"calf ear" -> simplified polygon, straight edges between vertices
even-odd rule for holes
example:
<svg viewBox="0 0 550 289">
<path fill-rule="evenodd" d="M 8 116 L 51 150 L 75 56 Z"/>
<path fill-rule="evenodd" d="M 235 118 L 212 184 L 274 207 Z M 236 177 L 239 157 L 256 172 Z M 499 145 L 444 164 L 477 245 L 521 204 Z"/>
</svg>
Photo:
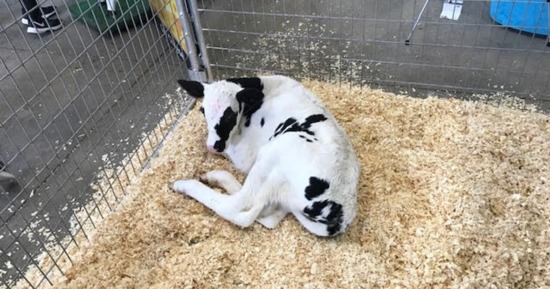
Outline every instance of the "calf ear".
<svg viewBox="0 0 550 289">
<path fill-rule="evenodd" d="M 256 89 L 249 88 L 245 88 L 237 93 L 236 96 L 237 99 L 240 104 L 244 104 L 250 107 L 250 106 L 254 106 L 263 102 L 264 94 L 260 91 Z"/>
<path fill-rule="evenodd" d="M 189 95 L 193 97 L 198 98 L 204 97 L 204 85 L 201 83 L 196 81 L 178 80 L 177 81 L 182 88 L 187 91 Z"/>
</svg>

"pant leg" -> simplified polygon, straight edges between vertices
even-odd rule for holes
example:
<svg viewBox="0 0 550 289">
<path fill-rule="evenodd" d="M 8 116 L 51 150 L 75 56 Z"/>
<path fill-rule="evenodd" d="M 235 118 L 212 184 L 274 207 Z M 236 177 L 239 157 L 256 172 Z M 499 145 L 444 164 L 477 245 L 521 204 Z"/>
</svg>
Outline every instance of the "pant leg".
<svg viewBox="0 0 550 289">
<path fill-rule="evenodd" d="M 41 12 L 38 5 L 36 0 L 20 0 L 23 10 L 23 14 L 28 16 L 31 20 L 39 21 L 41 16 Z"/>
</svg>

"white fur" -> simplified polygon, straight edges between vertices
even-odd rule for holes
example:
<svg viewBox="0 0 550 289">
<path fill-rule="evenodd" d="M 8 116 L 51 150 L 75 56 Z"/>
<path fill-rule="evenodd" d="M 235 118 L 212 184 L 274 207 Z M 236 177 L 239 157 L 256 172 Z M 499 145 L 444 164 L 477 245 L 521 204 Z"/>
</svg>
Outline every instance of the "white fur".
<svg viewBox="0 0 550 289">
<path fill-rule="evenodd" d="M 202 203 L 222 217 L 241 227 L 247 227 L 257 221 L 268 228 L 274 228 L 288 213 L 292 213 L 307 230 L 318 236 L 328 236 L 327 225 L 313 220 L 304 213 L 304 208 L 312 206 L 313 202 L 326 200 L 341 204 L 343 215 L 340 229 L 334 235 L 344 232 L 352 221 L 356 213 L 356 189 L 360 173 L 360 168 L 351 144 L 345 133 L 317 97 L 298 82 L 290 78 L 282 76 L 266 76 L 260 78 L 264 86 L 263 92 L 265 96 L 261 108 L 252 115 L 250 127 L 245 127 L 241 111 L 238 116 L 236 127 L 232 130 L 222 155 L 230 159 L 236 168 L 248 174 L 243 186 L 227 171 L 212 171 L 202 176 L 201 181 L 224 188 L 230 195 L 220 194 L 206 185 L 196 180 L 184 180 L 176 181 L 173 186 L 174 190 L 186 194 Z M 219 138 L 214 128 L 225 108 L 230 106 L 237 112 L 239 104 L 234 96 L 243 88 L 239 85 L 226 81 L 220 81 L 212 84 L 205 84 L 203 105 L 208 126 L 207 145 L 211 146 Z M 317 141 L 309 142 L 299 137 L 300 133 L 285 133 L 272 138 L 278 125 L 291 117 L 297 119 L 301 124 L 309 115 L 322 114 L 329 119 L 311 125 L 310 130 L 314 132 Z M 312 176 L 328 181 L 331 187 L 314 200 L 306 200 L 305 191 Z M 265 121 L 264 126 L 260 125 L 261 119 Z"/>
</svg>

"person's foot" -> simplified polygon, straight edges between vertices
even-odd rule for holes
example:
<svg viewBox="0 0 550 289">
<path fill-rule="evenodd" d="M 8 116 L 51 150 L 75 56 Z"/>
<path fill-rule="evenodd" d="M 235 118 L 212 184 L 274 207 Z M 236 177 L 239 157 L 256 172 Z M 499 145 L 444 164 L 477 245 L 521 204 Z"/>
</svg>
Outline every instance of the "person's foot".
<svg viewBox="0 0 550 289">
<path fill-rule="evenodd" d="M 40 34 L 42 33 L 54 31 L 59 29 L 63 27 L 60 20 L 56 19 L 50 19 L 44 18 L 40 20 L 42 21 L 33 21 L 35 20 L 30 21 L 29 25 L 27 29 L 27 33 L 34 34 Z"/>
<path fill-rule="evenodd" d="M 46 6 L 38 8 L 41 10 L 42 18 L 47 19 L 57 14 L 57 12 L 55 6 Z M 28 14 L 25 13 L 24 9 L 22 9 L 22 14 L 24 15 L 21 20 L 22 23 L 26 25 L 29 25 L 29 18 Z"/>
</svg>

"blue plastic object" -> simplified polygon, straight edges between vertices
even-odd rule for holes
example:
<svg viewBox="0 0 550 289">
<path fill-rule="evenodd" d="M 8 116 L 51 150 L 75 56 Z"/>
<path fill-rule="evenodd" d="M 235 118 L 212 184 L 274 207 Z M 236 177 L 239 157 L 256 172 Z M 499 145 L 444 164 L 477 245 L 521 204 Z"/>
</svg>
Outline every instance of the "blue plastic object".
<svg viewBox="0 0 550 289">
<path fill-rule="evenodd" d="M 548 23 L 549 17 L 548 6 L 550 3 L 545 0 L 492 0 L 490 7 L 490 15 L 493 20 L 504 26 L 531 33 L 542 35 L 549 35 L 549 28 Z"/>
</svg>

